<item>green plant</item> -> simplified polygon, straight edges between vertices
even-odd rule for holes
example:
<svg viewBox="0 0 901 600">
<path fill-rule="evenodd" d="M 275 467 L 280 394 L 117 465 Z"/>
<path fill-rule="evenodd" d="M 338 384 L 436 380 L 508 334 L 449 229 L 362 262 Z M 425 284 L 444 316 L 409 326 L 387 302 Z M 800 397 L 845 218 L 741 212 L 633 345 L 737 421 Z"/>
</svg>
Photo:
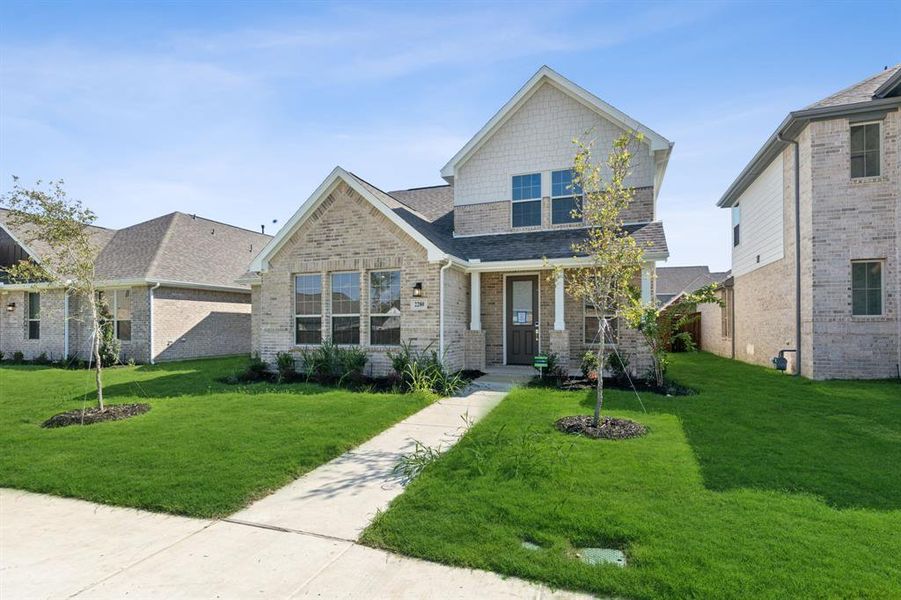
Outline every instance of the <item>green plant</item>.
<svg viewBox="0 0 901 600">
<path fill-rule="evenodd" d="M 0 351 L 0 362 L 2 362 L 3 361 L 5 356 L 4 352 Z"/>
<path fill-rule="evenodd" d="M 415 392 L 434 393 L 444 396 L 451 395 L 464 386 L 464 379 L 459 372 L 450 372 L 442 361 L 437 351 L 430 349 L 431 345 L 420 351 L 415 350 L 410 343 L 403 343 L 399 351 L 388 354 L 403 390 Z"/>
<path fill-rule="evenodd" d="M 33 359 L 33 364 L 40 365 L 49 365 L 51 362 L 46 352 L 41 352 L 38 356 Z"/>
<path fill-rule="evenodd" d="M 596 353 L 590 350 L 583 354 L 580 365 L 580 369 L 583 375 L 586 379 L 590 378 L 593 373 L 596 378 L 598 369 L 598 359 Z"/>
<path fill-rule="evenodd" d="M 276 363 L 278 375 L 277 379 L 278 383 L 290 382 L 295 378 L 296 374 L 295 360 L 294 355 L 288 352 L 279 352 L 276 356 Z"/>
<path fill-rule="evenodd" d="M 120 340 L 116 339 L 114 323 L 107 303 L 103 300 L 98 302 L 99 325 L 100 342 L 99 345 L 99 359 L 102 367 L 108 367 L 118 363 L 121 350 L 121 345 Z"/>
<path fill-rule="evenodd" d="M 15 351 L 13 354 L 12 361 L 15 364 L 22 364 L 24 361 L 24 356 L 23 352 L 19 351 Z"/>
<path fill-rule="evenodd" d="M 684 331 L 673 335 L 671 342 L 672 352 L 693 352 L 697 351 L 697 346 L 690 333 Z"/>
<path fill-rule="evenodd" d="M 317 347 L 310 349 L 304 349 L 300 351 L 304 374 L 307 379 L 323 383 L 334 383 L 343 384 L 348 383 L 359 384 L 362 379 L 364 368 L 368 361 L 368 357 L 364 350 L 356 346 L 342 347 L 329 340 L 325 340 Z"/>
<path fill-rule="evenodd" d="M 608 356 L 606 365 L 614 379 L 621 380 L 626 379 L 628 375 L 628 367 L 630 363 L 630 355 L 622 351 L 616 351 Z"/>
<path fill-rule="evenodd" d="M 339 347 L 337 352 L 339 371 L 339 383 L 351 382 L 352 383 L 358 383 L 361 381 L 365 367 L 368 361 L 368 357 L 365 351 L 361 348 L 356 346 L 344 348 Z"/>
<path fill-rule="evenodd" d="M 414 450 L 401 456 L 391 472 L 401 478 L 402 485 L 406 485 L 415 478 L 430 464 L 434 462 L 440 457 L 441 453 L 440 447 L 434 448 L 424 445 L 419 440 L 414 440 Z"/>
</svg>

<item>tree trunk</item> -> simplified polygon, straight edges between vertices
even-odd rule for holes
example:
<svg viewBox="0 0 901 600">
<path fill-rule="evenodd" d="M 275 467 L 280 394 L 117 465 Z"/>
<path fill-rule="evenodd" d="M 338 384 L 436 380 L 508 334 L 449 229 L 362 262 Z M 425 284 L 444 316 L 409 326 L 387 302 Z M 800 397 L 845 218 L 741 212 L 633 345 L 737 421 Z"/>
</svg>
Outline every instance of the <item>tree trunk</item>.
<svg viewBox="0 0 901 600">
<path fill-rule="evenodd" d="M 606 347 L 603 336 L 597 354 L 598 362 L 598 366 L 596 388 L 596 401 L 593 419 L 593 425 L 597 426 L 600 419 L 600 415 L 603 405 L 603 372 L 606 361 Z"/>
<path fill-rule="evenodd" d="M 96 307 L 94 307 L 93 314 L 93 337 L 92 352 L 95 364 L 95 379 L 97 391 L 98 406 L 101 411 L 105 409 L 104 404 L 103 395 L 102 366 L 100 354 L 100 330 L 97 319 Z"/>
</svg>

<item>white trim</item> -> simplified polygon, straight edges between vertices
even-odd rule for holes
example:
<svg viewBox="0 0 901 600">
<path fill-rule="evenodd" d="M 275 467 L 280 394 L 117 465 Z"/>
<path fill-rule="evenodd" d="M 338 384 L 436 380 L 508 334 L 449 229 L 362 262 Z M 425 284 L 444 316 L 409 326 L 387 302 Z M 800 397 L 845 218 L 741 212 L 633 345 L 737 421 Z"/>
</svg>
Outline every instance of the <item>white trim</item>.
<svg viewBox="0 0 901 600">
<path fill-rule="evenodd" d="M 447 181 L 452 182 L 457 171 L 538 89 L 546 81 L 590 109 L 624 129 L 640 132 L 646 137 L 650 151 L 662 150 L 668 152 L 673 144 L 662 136 L 546 66 L 542 66 L 524 85 L 448 162 L 441 170 L 440 174 Z"/>
<path fill-rule="evenodd" d="M 470 331 L 481 331 L 480 309 L 480 298 L 481 294 L 480 287 L 480 272 L 476 271 L 471 271 L 470 276 Z"/>
<path fill-rule="evenodd" d="M 69 322 L 69 291 L 64 289 L 64 304 L 63 308 L 64 314 L 64 333 L 63 356 L 64 361 L 68 360 L 69 352 L 69 335 L 70 331 Z"/>
<path fill-rule="evenodd" d="M 644 262 L 641 268 L 641 297 L 642 303 L 648 304 L 652 301 L 651 288 L 651 270 L 653 265 L 652 263 Z"/>
<path fill-rule="evenodd" d="M 580 229 L 590 229 L 583 223 L 576 222 L 569 224 L 559 224 L 562 225 L 576 225 L 572 227 L 554 227 L 550 229 L 535 229 L 536 225 L 531 228 L 517 228 L 517 230 L 484 233 L 466 234 L 453 234 L 453 238 L 466 238 L 496 236 L 530 233 L 538 231 L 566 231 Z M 625 222 L 621 225 L 624 227 L 643 225 L 647 225 L 655 223 L 662 223 L 661 221 L 653 220 L 654 221 Z M 468 204 L 463 206 L 475 206 L 479 204 L 492 204 L 504 202 L 510 203 L 511 201 L 495 201 L 480 203 Z M 242 281 L 246 278 L 242 278 L 237 281 Z"/>
<path fill-rule="evenodd" d="M 555 280 L 554 313 L 554 331 L 565 331 L 565 301 L 564 278 L 563 272 L 557 272 Z"/>
<path fill-rule="evenodd" d="M 250 264 L 249 271 L 264 272 L 268 270 L 268 261 L 288 240 L 296 230 L 322 203 L 338 186 L 342 181 L 366 200 L 394 224 L 410 236 L 427 250 L 428 260 L 433 262 L 444 259 L 447 255 L 418 231 L 395 213 L 364 186 L 352 175 L 337 165 L 326 178 L 307 199 Z"/>
<path fill-rule="evenodd" d="M 445 354 L 444 342 L 445 320 L 444 312 L 445 300 L 444 281 L 445 283 L 445 271 L 454 263 L 448 259 L 446 263 L 439 270 L 439 357 L 442 363 L 444 362 Z"/>
<path fill-rule="evenodd" d="M 158 282 L 150 287 L 148 292 L 149 306 L 149 362 L 151 365 L 155 364 L 154 343 L 155 338 L 154 331 L 154 291 L 161 286 Z"/>
<path fill-rule="evenodd" d="M 556 266 L 569 267 L 587 267 L 592 265 L 592 260 L 588 257 L 571 257 L 556 259 L 534 259 L 514 261 L 472 262 L 467 263 L 466 271 L 493 272 L 531 270 L 539 269 L 544 270 L 550 269 Z M 644 256 L 647 261 L 665 260 L 669 254 L 652 254 L 646 252 Z"/>
<path fill-rule="evenodd" d="M 102 288 L 106 289 L 152 285 L 158 284 L 164 287 L 195 289 L 244 293 L 249 294 L 251 290 L 246 286 L 232 286 L 152 278 L 138 278 L 134 279 L 105 280 L 95 282 L 95 288 Z M 15 291 L 25 291 L 37 289 L 60 289 L 66 286 L 53 283 L 23 283 L 21 284 L 0 284 L 0 290 Z"/>
</svg>

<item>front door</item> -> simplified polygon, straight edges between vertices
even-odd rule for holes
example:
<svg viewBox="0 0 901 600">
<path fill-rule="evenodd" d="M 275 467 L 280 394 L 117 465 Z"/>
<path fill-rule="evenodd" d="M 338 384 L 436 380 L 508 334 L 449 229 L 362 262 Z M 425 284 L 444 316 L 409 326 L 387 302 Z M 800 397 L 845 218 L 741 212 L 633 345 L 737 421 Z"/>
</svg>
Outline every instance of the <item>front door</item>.
<svg viewBox="0 0 901 600">
<path fill-rule="evenodd" d="M 538 276 L 512 276 L 507 278 L 506 287 L 506 342 L 507 364 L 533 364 L 533 357 L 538 353 Z"/>
</svg>

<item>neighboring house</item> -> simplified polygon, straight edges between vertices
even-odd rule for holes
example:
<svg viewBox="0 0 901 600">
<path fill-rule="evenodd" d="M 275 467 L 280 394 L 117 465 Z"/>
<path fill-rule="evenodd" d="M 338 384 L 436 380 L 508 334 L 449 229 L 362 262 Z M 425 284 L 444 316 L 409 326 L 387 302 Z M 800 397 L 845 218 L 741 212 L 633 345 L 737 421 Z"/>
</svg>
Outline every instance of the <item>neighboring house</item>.
<svg viewBox="0 0 901 600">
<path fill-rule="evenodd" d="M 711 272 L 708 266 L 680 266 L 676 267 L 660 267 L 656 269 L 655 292 L 656 298 L 660 307 L 665 307 L 677 301 L 685 294 L 691 293 L 713 283 L 721 284 L 729 276 L 729 272 Z"/>
<path fill-rule="evenodd" d="M 580 198 L 568 188 L 575 151 L 572 138 L 591 136 L 600 160 L 605 159 L 613 140 L 627 129 L 645 134 L 627 183 L 636 189 L 636 199 L 626 216 L 626 230 L 641 243 L 650 242 L 639 285 L 646 301 L 652 300 L 655 263 L 668 257 L 662 222 L 657 221 L 656 202 L 672 146 L 668 140 L 544 66 L 440 171 L 450 185 L 386 192 L 337 167 L 311 195 L 252 264 L 244 280 L 253 288 L 253 349 L 271 364 L 278 352 L 297 352 L 329 339 L 341 344 L 360 345 L 370 354 L 373 373 L 388 370 L 387 354 L 402 343 L 441 351 L 450 368 L 483 368 L 487 365 L 530 364 L 539 352 L 555 352 L 572 365 L 593 345 L 600 313 L 565 294 L 563 280 L 552 280 L 549 265 L 580 265 L 586 260 L 572 257 L 571 242 L 585 238 L 585 224 L 573 221 L 569 213 Z M 633 366 L 644 369 L 649 361 L 636 332 L 619 327 L 619 344 L 634 356 Z"/>
<path fill-rule="evenodd" d="M 250 352 L 250 288 L 234 281 L 245 272 L 247 264 L 272 237 L 206 219 L 177 212 L 119 230 L 89 227 L 98 252 L 96 264 L 99 285 L 113 315 L 116 334 L 122 345 L 121 359 L 140 363 Z M 16 284 L 0 282 L 0 349 L 8 357 L 20 350 L 29 360 L 44 352 L 54 361 L 74 354 L 86 359 L 90 353 L 90 330 L 83 306 L 62 289 L 39 284 Z M 8 210 L 0 208 L 0 268 L 30 257 L 40 264 L 43 247 L 39 241 L 29 245 L 27 233 L 10 227 Z"/>
<path fill-rule="evenodd" d="M 897 65 L 786 117 L 718 202 L 718 206 L 732 209 L 732 286 L 728 290 L 722 332 L 730 341 L 727 355 L 748 362 L 768 365 L 780 350 L 788 350 L 789 370 L 811 378 L 881 378 L 898 376 L 901 359 L 901 283 L 899 271 L 899 214 L 901 210 L 901 135 L 901 65 Z"/>
</svg>

